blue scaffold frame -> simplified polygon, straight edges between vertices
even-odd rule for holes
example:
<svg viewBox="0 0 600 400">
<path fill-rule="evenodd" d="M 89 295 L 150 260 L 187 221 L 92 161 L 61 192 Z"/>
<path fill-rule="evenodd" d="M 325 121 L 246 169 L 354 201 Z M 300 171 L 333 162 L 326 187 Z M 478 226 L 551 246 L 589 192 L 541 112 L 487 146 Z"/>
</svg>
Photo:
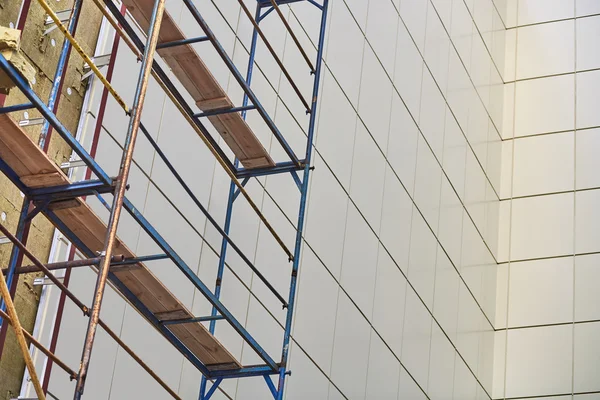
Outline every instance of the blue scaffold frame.
<svg viewBox="0 0 600 400">
<path fill-rule="evenodd" d="M 210 29 L 192 0 L 182 0 L 206 36 L 157 45 L 156 49 L 192 43 L 210 42 L 244 92 L 242 106 L 215 112 L 194 112 L 157 61 L 149 60 L 152 69 L 187 115 L 192 117 L 195 125 L 202 132 L 243 186 L 252 178 L 270 175 L 290 176 L 299 190 L 299 205 L 290 276 L 289 292 L 286 298 L 275 289 L 232 240 L 230 236 L 234 203 L 241 191 L 232 179 L 230 183 L 225 220 L 222 228 L 195 196 L 158 146 L 144 125 L 140 123 L 140 129 L 176 179 L 222 237 L 215 288 L 213 292 L 200 279 L 127 197 L 123 197 L 122 206 L 165 253 L 158 256 L 147 256 L 148 260 L 166 258 L 170 259 L 212 306 L 211 315 L 182 320 L 160 321 L 112 272 L 108 272 L 108 279 L 140 313 L 202 373 L 199 400 L 209 400 L 216 391 L 223 380 L 248 377 L 263 377 L 270 392 L 276 400 L 283 400 L 286 377 L 291 373 L 287 368 L 305 217 L 313 148 L 329 0 L 257 0 L 255 16 L 256 25 L 253 30 L 246 77 L 242 75 Z M 298 157 L 266 111 L 251 88 L 259 31 L 258 24 L 280 5 L 292 5 L 300 2 L 312 4 L 321 12 L 320 28 L 313 69 L 307 70 L 314 78 L 310 107 L 307 111 L 309 117 L 304 158 Z M 48 133 L 51 128 L 65 141 L 97 178 L 49 188 L 35 189 L 27 187 L 9 165 L 0 158 L 0 170 L 25 194 L 16 236 L 21 241 L 26 226 L 33 216 L 41 212 L 85 255 L 91 258 L 97 256 L 56 215 L 48 206 L 51 202 L 84 196 L 97 196 L 110 211 L 110 206 L 101 194 L 114 193 L 115 182 L 57 118 L 56 113 L 61 81 L 71 49 L 69 42 L 65 40 L 60 56 L 49 100 L 45 103 L 4 57 L 0 54 L 0 67 L 15 83 L 27 99 L 28 103 L 0 108 L 0 114 L 36 108 L 45 119 L 39 144 L 43 149 L 49 141 Z M 227 253 L 230 246 L 279 300 L 286 312 L 282 346 L 279 362 L 272 358 L 220 300 Z M 250 111 L 258 112 L 290 160 L 278 162 L 273 167 L 249 169 L 241 168 L 238 160 L 230 161 L 203 124 L 202 118 L 220 113 L 239 112 L 244 119 Z M 209 332 L 214 335 L 217 321 L 226 320 L 265 363 L 226 370 L 210 370 L 168 329 L 168 325 L 201 321 L 209 323 Z M 145 44 L 131 25 L 111 0 L 104 0 L 106 7 L 141 53 L 145 52 Z M 19 264 L 19 252 L 15 245 L 8 266 L 9 274 L 7 278 L 9 285 Z M 74 34 L 79 17 L 82 0 L 76 0 L 68 28 Z"/>
<path fill-rule="evenodd" d="M 282 400 L 284 395 L 286 378 L 291 372 L 287 370 L 287 366 L 297 283 L 297 278 L 302 245 L 308 187 L 316 122 L 317 108 L 321 74 L 328 6 L 328 0 L 323 0 L 322 5 L 309 0 L 303 0 L 313 4 L 322 12 L 315 67 L 311 109 L 307 136 L 307 140 L 302 179 L 300 180 L 297 174 L 298 168 L 292 163 L 279 163 L 274 167 L 262 169 L 245 170 L 239 168 L 239 161 L 234 161 L 238 177 L 246 179 L 241 183 L 246 183 L 248 178 L 289 172 L 292 178 L 298 186 L 300 193 L 300 202 L 297 223 L 297 227 L 291 276 L 285 328 L 277 386 L 272 381 L 269 373 L 262 374 L 271 393 L 276 400 Z M 228 234 L 231 227 L 233 211 L 233 206 L 239 192 L 235 184 L 231 181 L 224 226 L 224 231 Z M 221 246 L 215 291 L 215 296 L 220 296 L 228 245 L 227 241 L 223 239 Z M 246 79 L 246 85 L 251 85 L 258 38 L 257 30 L 253 29 Z M 258 24 L 272 12 L 274 8 L 270 0 L 257 0 L 255 19 Z M 214 388 L 220 384 L 221 380 L 217 379 L 207 392 L 208 377 L 202 376 L 199 400 L 209 400 L 214 392 Z M 296 3 L 302 0 L 278 0 L 277 5 Z M 215 333 L 216 321 L 211 321 L 209 328 L 211 333 Z M 248 105 L 248 96 L 245 94 L 242 107 Z M 217 311 L 213 308 L 211 316 L 217 315 Z M 241 115 L 245 118 L 247 112 L 243 111 Z"/>
</svg>

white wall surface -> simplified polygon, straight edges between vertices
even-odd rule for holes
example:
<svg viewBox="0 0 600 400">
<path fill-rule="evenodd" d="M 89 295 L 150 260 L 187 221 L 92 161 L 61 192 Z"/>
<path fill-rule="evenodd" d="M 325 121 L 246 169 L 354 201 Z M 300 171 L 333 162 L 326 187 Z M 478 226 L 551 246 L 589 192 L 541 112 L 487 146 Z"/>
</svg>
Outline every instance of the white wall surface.
<svg viewBox="0 0 600 400">
<path fill-rule="evenodd" d="M 503 127 L 503 182 L 501 191 L 498 311 L 496 341 L 494 398 L 548 397 L 581 399 L 598 398 L 599 383 L 591 371 L 597 370 L 599 350 L 593 337 L 598 328 L 597 296 L 589 289 L 596 284 L 598 246 L 597 217 L 598 185 L 595 166 L 598 147 L 596 93 L 599 63 L 597 45 L 600 8 L 598 2 L 581 0 L 514 0 L 507 2 L 508 20 L 505 86 L 505 123 Z"/>
<path fill-rule="evenodd" d="M 595 225 L 595 170 L 596 120 L 594 87 L 600 58 L 594 48 L 595 14 L 600 12 L 594 1 L 524 0 L 331 0 L 315 148 L 290 360 L 286 399 L 483 399 L 581 393 L 599 390 L 592 373 L 598 352 L 589 351 L 600 324 L 576 322 L 596 319 L 595 256 Z M 218 250 L 221 240 L 180 188 L 142 136 L 137 143 L 129 197 L 207 284 L 213 286 L 218 260 L 209 245 Z M 141 119 L 202 202 L 220 222 L 224 221 L 229 180 L 207 149 L 153 81 Z M 101 315 L 139 355 L 185 399 L 197 399 L 201 375 L 110 288 Z M 274 358 L 279 359 L 285 314 L 251 272 L 230 250 L 221 299 Z M 167 394 L 101 331 L 96 342 L 86 393 L 88 399 L 168 398 Z M 303 152 L 307 120 L 303 109 L 263 45 L 259 47 L 252 87 L 297 153 Z M 287 294 L 290 267 L 284 254 L 241 196 L 235 205 L 231 236 L 280 291 Z M 252 180 L 246 188 L 289 246 L 293 244 L 298 203 L 298 191 L 287 175 Z M 196 4 L 244 74 L 252 27 L 233 0 L 220 4 L 221 15 L 210 0 L 199 0 Z M 127 118 L 110 99 L 97 159 L 111 174 L 117 171 Z M 274 14 L 260 24 L 308 98 L 311 78 L 291 40 Z M 197 316 L 211 312 L 209 305 L 170 262 L 151 262 L 147 265 Z M 66 309 L 57 352 L 71 365 L 78 365 L 86 322 L 72 307 Z M 318 33 L 318 13 L 308 4 L 281 7 L 312 57 Z M 261 378 L 225 381 L 215 399 L 267 399 L 270 395 Z M 133 95 L 138 65 L 125 46 L 121 46 L 113 81 L 127 100 Z M 234 101 L 241 102 L 242 92 L 207 42 L 194 45 Z M 124 216 L 118 233 L 138 255 L 159 251 L 129 217 Z M 258 357 L 221 321 L 215 334 L 243 364 L 258 363 Z M 189 37 L 202 34 L 180 1 L 170 0 L 167 7 Z M 285 156 L 257 115 L 249 113 L 249 123 L 276 160 Z M 89 304 L 95 277 L 92 271 L 76 270 L 71 285 Z M 49 389 L 61 399 L 71 396 L 72 386 L 55 367 Z M 95 91 L 90 109 L 87 144 L 100 97 Z M 108 215 L 97 202 L 90 202 L 102 217 Z M 575 399 L 595 399 L 593 393 Z"/>
</svg>

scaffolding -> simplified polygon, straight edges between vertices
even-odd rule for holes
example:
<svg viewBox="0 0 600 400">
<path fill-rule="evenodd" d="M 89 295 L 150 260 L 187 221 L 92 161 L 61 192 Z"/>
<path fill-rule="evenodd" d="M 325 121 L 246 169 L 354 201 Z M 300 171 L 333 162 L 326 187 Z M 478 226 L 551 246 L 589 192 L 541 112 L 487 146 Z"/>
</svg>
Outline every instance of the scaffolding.
<svg viewBox="0 0 600 400">
<path fill-rule="evenodd" d="M 50 370 L 53 363 L 65 370 L 76 383 L 74 399 L 80 399 L 83 394 L 98 324 L 174 398 L 180 398 L 100 319 L 100 311 L 107 282 L 115 289 L 202 374 L 199 400 L 209 400 L 224 379 L 263 377 L 274 399 L 283 399 L 286 378 L 290 373 L 287 367 L 311 165 L 328 5 L 328 0 L 257 0 L 254 15 L 242 0 L 237 0 L 243 14 L 253 25 L 246 75 L 242 74 L 217 38 L 193 0 L 181 0 L 204 35 L 187 38 L 165 9 L 165 0 L 123 0 L 121 8 L 111 0 L 93 0 L 116 32 L 106 75 L 102 74 L 74 38 L 84 0 L 75 0 L 66 25 L 44 0 L 36 0 L 65 36 L 48 101 L 43 101 L 8 60 L 0 54 L 0 68 L 27 98 L 29 103 L 0 108 L 0 169 L 25 196 L 15 235 L 0 223 L 0 231 L 14 244 L 2 284 L 14 292 L 19 275 L 42 271 L 61 291 L 59 315 L 67 297 L 89 318 L 79 371 L 72 370 L 56 356 L 57 326 L 53 332 L 50 348 L 46 348 L 20 327 L 10 296 L 3 291 L 0 320 L 4 334 L 11 323 L 22 340 L 26 339 L 48 357 L 41 386 L 34 370 L 29 372 L 36 387 L 47 393 Z M 127 197 L 128 179 L 138 132 L 143 134 L 175 179 L 222 238 L 214 290 L 202 281 Z M 206 145 L 230 179 L 225 220 L 222 225 L 217 222 L 177 171 L 140 120 L 150 76 L 154 78 L 185 119 Z M 220 300 L 228 251 L 233 251 L 278 300 L 285 313 L 283 340 L 278 358 L 268 352 Z M 251 88 L 259 37 L 273 58 L 304 108 L 308 119 L 304 154 L 299 157 Z M 90 150 L 86 149 L 56 116 L 68 61 L 72 48 L 78 52 L 104 87 Z M 289 293 L 282 295 L 230 237 L 234 204 L 241 193 L 281 248 L 290 265 Z M 270 175 L 281 175 L 281 179 L 291 179 L 298 190 L 299 204 L 294 243 L 289 247 L 268 221 L 245 188 L 250 179 Z M 97 144 L 109 94 L 123 108 L 129 119 L 118 176 L 110 177 L 95 160 Z M 275 13 L 305 61 L 313 78 L 311 99 L 307 101 L 259 25 L 266 17 Z M 208 301 L 213 309 L 209 316 L 194 316 L 143 263 L 163 259 L 170 260 Z M 71 243 L 69 259 L 63 262 L 44 264 L 26 248 L 30 222 L 35 215 L 44 215 Z M 297 3 L 309 3 L 321 13 L 315 58 L 310 59 L 279 6 L 293 7 Z M 133 103 L 129 107 L 111 84 L 119 41 L 123 41 L 141 62 Z M 209 42 L 244 93 L 241 105 L 236 106 L 219 84 L 191 44 Z M 85 179 L 74 182 L 46 155 L 53 130 L 59 134 L 86 167 Z M 117 237 L 117 228 L 124 209 L 161 250 L 159 254 L 137 256 Z M 263 362 L 258 365 L 242 365 L 215 336 L 216 325 L 226 321 Z M 97 282 L 90 308 L 79 300 L 68 287 L 71 269 L 89 265 L 97 271 Z M 285 160 L 274 160 L 247 123 L 246 118 L 248 112 L 257 112 L 285 154 Z M 36 108 L 44 117 L 39 142 L 34 143 L 8 113 Z M 86 197 L 96 197 L 109 211 L 108 223 L 104 223 L 86 203 Z M 207 128 L 204 121 L 213 125 L 235 156 L 232 161 Z M 22 29 L 32 0 L 24 0 L 17 29 Z M 188 93 L 181 93 L 167 73 L 171 73 Z M 64 280 L 57 279 L 51 272 L 65 268 Z M 26 256 L 34 265 L 21 266 Z M 158 54 L 168 69 L 154 59 Z M 190 106 L 185 98 L 190 96 L 196 104 Z M 76 250 L 86 258 L 75 259 Z M 30 361 L 28 351 L 23 350 L 25 359 Z M 145 37 L 137 33 L 138 28 L 146 32 Z M 112 195 L 111 205 L 105 198 Z"/>
</svg>

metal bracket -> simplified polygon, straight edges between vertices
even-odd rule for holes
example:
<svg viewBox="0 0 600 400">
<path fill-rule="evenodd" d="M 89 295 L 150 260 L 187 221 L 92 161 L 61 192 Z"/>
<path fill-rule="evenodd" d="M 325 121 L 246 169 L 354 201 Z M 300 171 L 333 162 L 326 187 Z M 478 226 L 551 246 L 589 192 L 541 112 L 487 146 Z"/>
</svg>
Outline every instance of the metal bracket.
<svg viewBox="0 0 600 400">
<path fill-rule="evenodd" d="M 45 210 L 48 206 L 50 204 L 50 200 L 48 199 L 42 201 L 38 203 L 34 203 L 34 207 L 33 210 L 29 211 L 25 219 L 26 221 L 30 221 L 41 212 Z"/>
<path fill-rule="evenodd" d="M 102 55 L 91 58 L 94 64 L 97 68 L 101 68 L 108 65 L 110 62 L 111 56 L 110 52 L 109 54 Z M 90 65 L 85 64 L 83 68 L 83 74 L 81 80 L 82 81 L 86 80 L 89 77 L 93 74 L 93 70 L 92 72 Z"/>
<path fill-rule="evenodd" d="M 209 400 L 215 392 L 219 386 L 223 379 L 224 378 L 217 378 L 209 390 L 201 399 L 204 400 Z"/>
<path fill-rule="evenodd" d="M 58 17 L 61 23 L 65 23 L 69 20 L 72 13 L 72 9 L 69 9 L 61 11 L 55 13 Z M 57 28 L 56 24 L 54 24 L 54 22 L 50 16 L 47 16 L 45 22 L 45 26 L 51 26 L 43 33 L 42 37 L 47 35 L 55 29 Z"/>
<path fill-rule="evenodd" d="M 79 197 L 93 195 L 97 193 L 111 193 L 114 189 L 114 184 L 108 185 L 99 180 L 85 180 L 63 185 L 53 186 L 29 189 L 28 195 L 33 201 L 38 202 L 43 201 L 54 202 L 73 199 Z"/>
<path fill-rule="evenodd" d="M 62 163 L 60 166 L 61 169 L 69 169 L 79 167 L 84 167 L 88 165 L 81 159 L 75 159 L 77 160 L 72 160 Z"/>
<path fill-rule="evenodd" d="M 33 286 L 50 286 L 55 284 L 49 278 L 45 277 L 40 277 L 42 278 L 35 278 L 33 282 Z M 64 279 L 61 277 L 57 277 L 55 278 L 62 281 Z"/>
<path fill-rule="evenodd" d="M 27 119 L 19 121 L 19 125 L 20 127 L 29 126 L 39 125 L 44 123 L 45 119 L 43 118 L 36 118 L 32 119 Z"/>
</svg>

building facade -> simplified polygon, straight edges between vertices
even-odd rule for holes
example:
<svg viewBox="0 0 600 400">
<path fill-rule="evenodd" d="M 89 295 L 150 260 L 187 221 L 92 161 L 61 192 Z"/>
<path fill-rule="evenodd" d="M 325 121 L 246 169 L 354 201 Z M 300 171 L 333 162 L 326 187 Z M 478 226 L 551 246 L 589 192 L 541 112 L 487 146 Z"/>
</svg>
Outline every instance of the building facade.
<svg viewBox="0 0 600 400">
<path fill-rule="evenodd" d="M 595 178 L 600 137 L 596 90 L 600 83 L 600 52 L 595 46 L 600 32 L 600 3 L 592 0 L 330 0 L 315 146 L 290 354 L 286 399 L 406 399 L 457 400 L 547 398 L 586 400 L 600 399 L 600 383 L 594 374 L 600 364 L 600 296 L 597 292 L 600 214 L 594 207 L 600 195 L 600 178 Z M 128 196 L 205 282 L 214 282 L 221 239 L 174 180 L 147 140 L 140 136 L 136 146 Z M 141 120 L 197 196 L 219 222 L 225 220 L 229 178 L 156 83 L 152 80 Z M 184 399 L 197 399 L 202 375 L 110 287 L 102 307 L 102 318 Z M 222 301 L 271 354 L 280 353 L 285 313 L 257 278 L 232 252 L 223 279 Z M 167 399 L 169 395 L 103 332 L 99 329 L 85 394 L 86 399 Z M 302 148 L 308 119 L 281 71 L 262 44 L 258 45 L 252 88 L 292 146 Z M 275 241 L 244 200 L 236 203 L 230 235 L 278 290 L 287 291 L 290 267 Z M 287 244 L 293 242 L 299 201 L 293 180 L 269 176 L 249 181 L 246 188 Z M 253 27 L 235 2 L 197 1 L 197 5 L 238 67 L 245 73 Z M 108 99 L 96 159 L 111 175 L 117 172 L 128 118 L 113 99 Z M 277 18 L 266 18 L 260 26 L 305 95 L 310 98 L 311 79 L 293 42 Z M 210 315 L 210 304 L 165 259 L 147 265 L 195 315 Z M 87 321 L 73 305 L 66 304 L 56 351 L 71 366 L 79 363 Z M 282 8 L 305 49 L 315 55 L 319 18 L 307 2 Z M 129 103 L 133 97 L 139 64 L 127 46 L 119 45 L 112 83 Z M 268 399 L 271 395 L 262 378 L 224 380 L 213 399 Z M 80 141 L 90 148 L 101 102 L 101 84 L 91 81 L 79 127 Z M 208 43 L 193 45 L 232 99 L 242 99 L 243 93 Z M 118 234 L 136 254 L 155 254 L 158 249 L 129 216 L 123 215 Z M 232 328 L 217 324 L 216 337 L 246 366 L 260 361 Z M 45 287 L 45 301 L 38 312 L 40 337 L 49 338 L 56 312 L 57 288 Z M 89 305 L 97 275 L 90 269 L 74 269 L 69 287 Z M 166 5 L 187 36 L 201 34 L 183 3 L 173 0 Z M 62 371 L 54 368 L 48 390 L 59 399 L 71 397 L 73 385 Z M 282 152 L 257 116 L 249 112 L 247 121 L 273 156 Z M 95 55 L 111 53 L 114 30 L 103 27 Z M 51 254 L 55 262 L 66 258 L 69 246 L 58 238 Z M 105 219 L 109 216 L 101 202 L 89 197 L 90 206 Z M 84 169 L 73 172 L 83 179 Z"/>
</svg>

